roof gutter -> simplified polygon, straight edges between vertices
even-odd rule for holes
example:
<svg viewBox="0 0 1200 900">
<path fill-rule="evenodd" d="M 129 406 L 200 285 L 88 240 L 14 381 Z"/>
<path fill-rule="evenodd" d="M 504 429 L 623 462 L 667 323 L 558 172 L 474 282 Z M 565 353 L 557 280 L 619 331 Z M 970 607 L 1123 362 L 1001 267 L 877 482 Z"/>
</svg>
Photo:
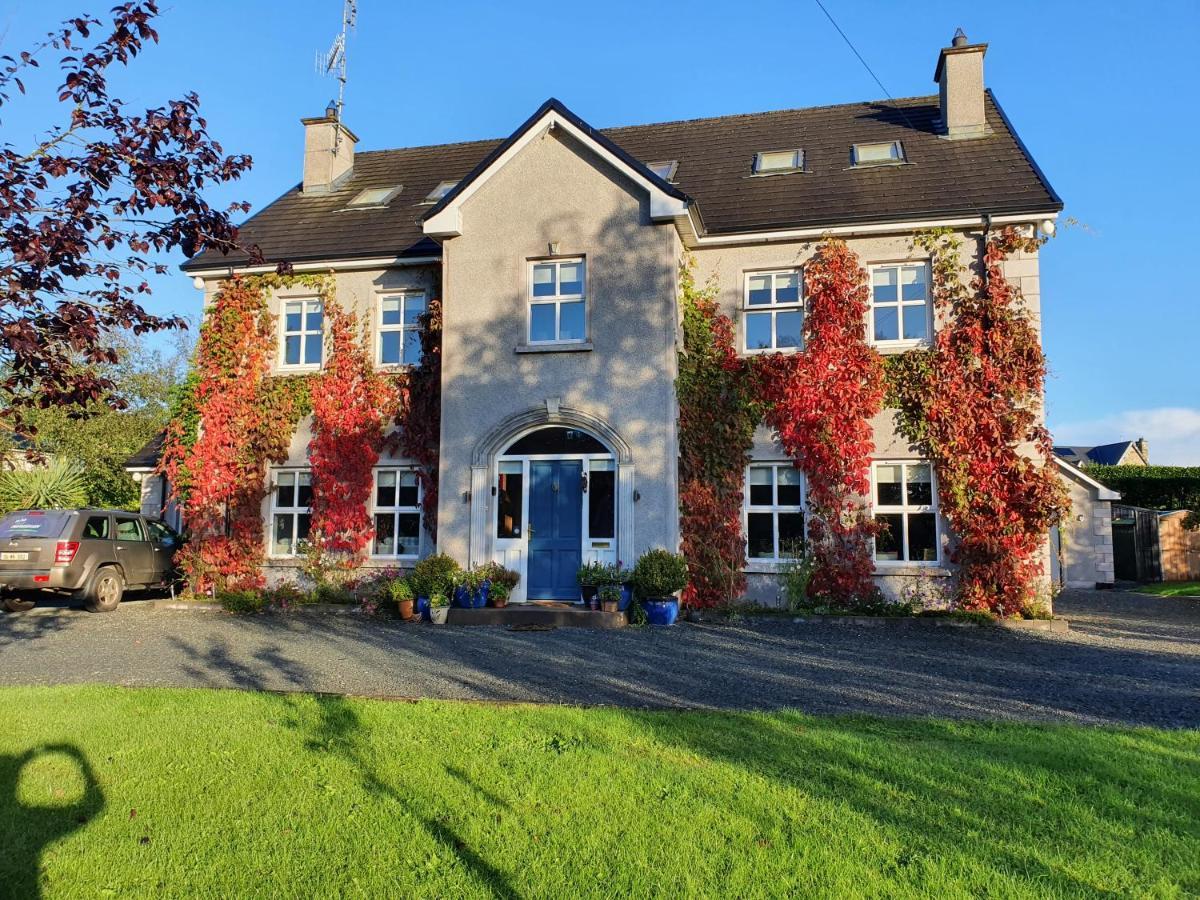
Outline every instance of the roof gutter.
<svg viewBox="0 0 1200 900">
<path fill-rule="evenodd" d="M 1059 212 L 1033 212 L 993 216 L 985 214 L 967 217 L 876 223 L 833 225 L 796 229 L 730 234 L 702 235 L 696 224 L 689 206 L 688 217 L 696 234 L 696 246 L 719 246 L 754 243 L 766 243 L 819 238 L 827 234 L 837 236 L 863 236 L 887 234 L 899 234 L 941 227 L 959 228 L 986 227 L 1001 224 L 1036 223 L 1045 220 L 1056 220 Z"/>
<path fill-rule="evenodd" d="M 331 271 L 348 271 L 432 264 L 441 262 L 441 255 L 435 256 L 407 257 L 399 256 L 307 261 L 292 264 L 292 270 L 298 272 Z M 185 269 L 185 274 L 203 279 L 212 278 L 227 278 L 237 274 L 246 275 L 275 273 L 278 265 L 266 265 L 246 266 L 230 265 L 199 269 Z"/>
</svg>

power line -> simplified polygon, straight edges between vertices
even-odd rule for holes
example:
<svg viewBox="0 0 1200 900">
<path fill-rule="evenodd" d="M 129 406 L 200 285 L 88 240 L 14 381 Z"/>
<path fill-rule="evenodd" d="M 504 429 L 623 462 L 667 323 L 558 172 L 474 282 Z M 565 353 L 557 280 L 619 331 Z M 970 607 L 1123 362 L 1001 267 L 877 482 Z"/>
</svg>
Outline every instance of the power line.
<svg viewBox="0 0 1200 900">
<path fill-rule="evenodd" d="M 814 0 L 818 6 L 831 23 L 860 62 L 889 100 L 895 100 L 885 86 L 853 44 L 845 33 L 820 0 Z"/>
</svg>

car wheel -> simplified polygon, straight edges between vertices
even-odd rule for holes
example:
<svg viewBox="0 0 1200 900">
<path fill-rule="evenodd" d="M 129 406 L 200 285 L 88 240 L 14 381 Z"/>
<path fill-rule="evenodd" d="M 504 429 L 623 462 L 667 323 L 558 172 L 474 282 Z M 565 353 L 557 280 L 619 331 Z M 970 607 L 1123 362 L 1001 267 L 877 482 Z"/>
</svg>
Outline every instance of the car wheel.
<svg viewBox="0 0 1200 900">
<path fill-rule="evenodd" d="M 110 567 L 105 567 L 96 571 L 92 577 L 86 593 L 85 608 L 91 612 L 107 612 L 115 610 L 121 601 L 125 585 L 123 577 L 117 569 Z"/>
<path fill-rule="evenodd" d="M 0 602 L 4 609 L 9 612 L 14 613 L 26 612 L 35 606 L 35 601 L 18 595 L 5 595 Z"/>
</svg>

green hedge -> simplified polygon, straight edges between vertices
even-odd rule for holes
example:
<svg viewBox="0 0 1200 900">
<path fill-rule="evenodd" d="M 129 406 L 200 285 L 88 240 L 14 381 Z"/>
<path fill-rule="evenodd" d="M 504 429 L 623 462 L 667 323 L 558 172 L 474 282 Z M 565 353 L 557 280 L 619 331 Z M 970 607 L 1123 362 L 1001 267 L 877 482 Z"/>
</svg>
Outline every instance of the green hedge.
<svg viewBox="0 0 1200 900">
<path fill-rule="evenodd" d="M 1123 494 L 1121 503 L 1159 510 L 1172 510 L 1187 509 L 1200 512 L 1200 467 L 1158 466 L 1115 466 L 1089 465 L 1084 468 L 1088 474 L 1106 486 Z"/>
</svg>

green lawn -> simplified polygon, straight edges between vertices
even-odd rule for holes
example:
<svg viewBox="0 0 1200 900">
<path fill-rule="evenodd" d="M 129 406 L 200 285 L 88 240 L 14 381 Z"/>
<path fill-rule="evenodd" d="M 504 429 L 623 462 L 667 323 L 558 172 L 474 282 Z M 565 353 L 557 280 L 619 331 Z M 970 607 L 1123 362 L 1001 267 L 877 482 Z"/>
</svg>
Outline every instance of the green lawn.
<svg viewBox="0 0 1200 900">
<path fill-rule="evenodd" d="M 706 714 L 422 702 L 401 703 L 235 692 L 63 687 L 0 689 L 0 894 L 73 897 L 138 896 L 441 896 L 914 896 L 1183 895 L 1200 893 L 1200 733 L 820 717 L 798 714 Z"/>
<path fill-rule="evenodd" d="M 1134 590 L 1138 592 L 1160 596 L 1193 596 L 1200 597 L 1200 582 L 1192 581 L 1190 582 L 1166 582 L 1141 585 Z"/>
</svg>

